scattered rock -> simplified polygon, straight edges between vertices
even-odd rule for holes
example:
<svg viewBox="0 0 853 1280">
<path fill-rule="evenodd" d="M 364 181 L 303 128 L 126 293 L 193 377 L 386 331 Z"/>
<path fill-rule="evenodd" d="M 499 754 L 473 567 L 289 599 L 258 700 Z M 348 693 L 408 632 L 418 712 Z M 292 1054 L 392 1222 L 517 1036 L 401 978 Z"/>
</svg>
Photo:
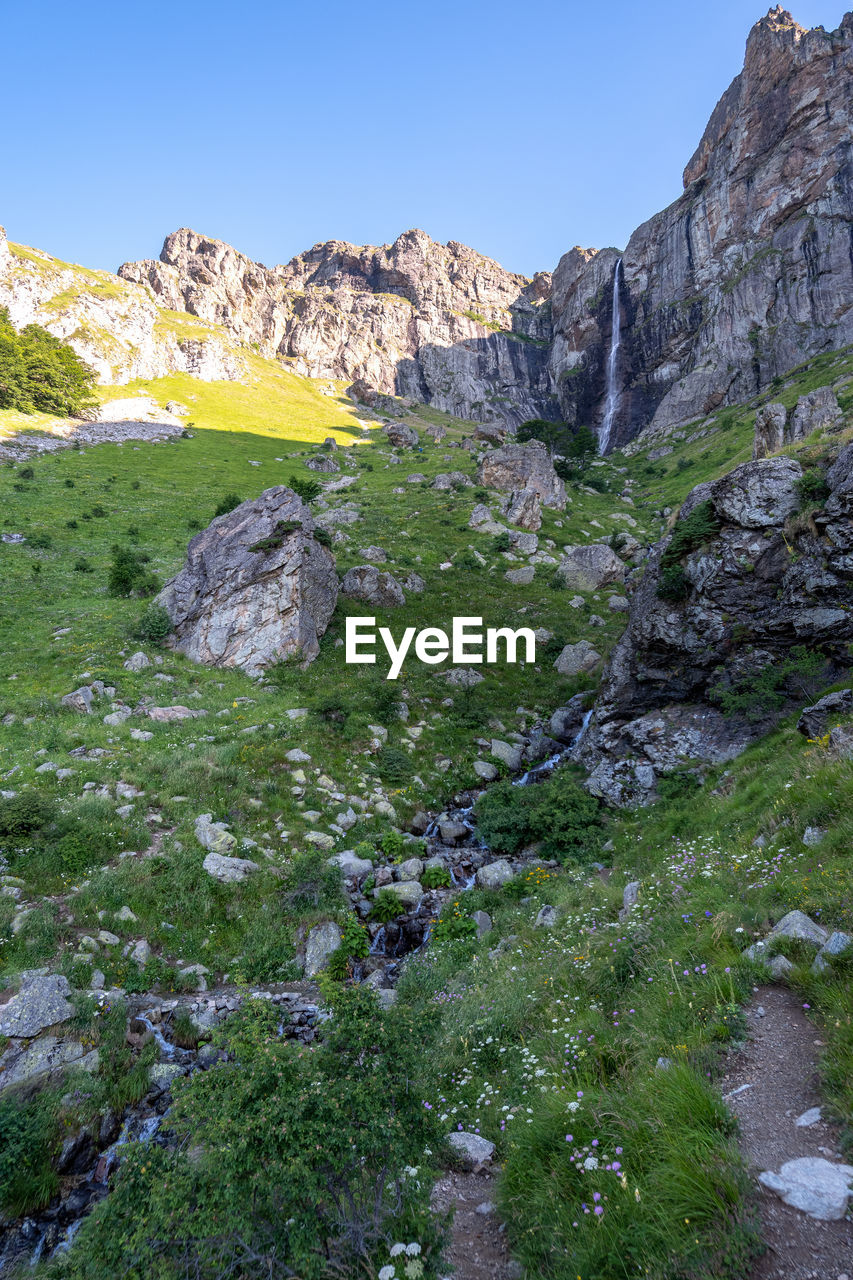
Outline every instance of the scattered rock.
<svg viewBox="0 0 853 1280">
<path fill-rule="evenodd" d="M 590 545 L 569 546 L 564 549 L 557 571 L 568 589 L 586 591 L 595 591 L 614 583 L 620 583 L 624 580 L 625 564 L 608 545 L 595 543 Z"/>
<path fill-rule="evenodd" d="M 165 707 L 155 706 L 148 709 L 147 717 L 156 722 L 167 723 L 180 722 L 184 720 L 201 718 L 207 716 L 207 711 L 200 709 L 190 709 L 183 705 L 179 704 Z"/>
<path fill-rule="evenodd" d="M 353 567 L 345 574 L 341 586 L 341 591 L 343 595 L 383 608 L 405 605 L 405 596 L 399 582 L 389 572 L 381 572 L 373 565 L 368 564 Z"/>
<path fill-rule="evenodd" d="M 225 856 L 217 852 L 209 852 L 205 858 L 202 865 L 205 871 L 215 879 L 224 884 L 237 883 L 243 881 L 254 871 L 260 870 L 258 864 L 250 860 Z"/>
<path fill-rule="evenodd" d="M 501 859 L 477 869 L 476 882 L 478 887 L 488 889 L 497 889 L 501 887 L 513 878 L 514 874 L 511 866 L 507 860 Z"/>
<path fill-rule="evenodd" d="M 502 740 L 492 738 L 490 748 L 492 756 L 504 762 L 510 770 L 516 771 L 521 767 L 523 756 L 523 750 L 521 746 L 508 743 Z"/>
<path fill-rule="evenodd" d="M 554 668 L 560 675 L 573 676 L 583 673 L 592 672 L 601 660 L 601 655 L 587 640 L 582 640 L 574 644 L 569 644 L 565 646 L 553 664 Z"/>
<path fill-rule="evenodd" d="M 236 845 L 237 841 L 235 836 L 228 830 L 226 824 L 213 822 L 211 814 L 207 813 L 198 816 L 195 821 L 195 835 L 202 847 L 214 853 L 221 854 L 228 854 Z"/>
<path fill-rule="evenodd" d="M 846 715 L 853 711 L 853 692 L 850 688 L 831 692 L 803 711 L 797 722 L 797 730 L 809 739 L 818 739 L 826 734 L 830 718 L 841 715 Z"/>
<path fill-rule="evenodd" d="M 151 666 L 150 660 L 143 651 L 137 651 L 126 660 L 123 665 L 126 670 L 133 672 L 139 672 Z"/>
<path fill-rule="evenodd" d="M 454 1132 L 448 1135 L 448 1142 L 457 1154 L 464 1168 L 470 1170 L 474 1170 L 486 1163 L 490 1162 L 495 1150 L 495 1143 L 478 1135 L 464 1132 Z"/>
<path fill-rule="evenodd" d="M 65 1021 L 73 1015 L 75 1007 L 69 1002 L 70 988 L 67 979 L 63 976 L 25 972 L 21 974 L 19 992 L 4 1005 L 0 1005 L 0 1035 L 10 1038 L 31 1038 L 48 1028 Z"/>
<path fill-rule="evenodd" d="M 786 914 L 771 930 L 770 936 L 781 936 L 808 942 L 817 947 L 822 947 L 828 940 L 828 932 L 802 912 L 797 909 Z"/>
<path fill-rule="evenodd" d="M 832 1163 L 820 1157 L 803 1157 L 783 1163 L 778 1173 L 766 1172 L 759 1174 L 759 1183 L 773 1191 L 787 1204 L 820 1221 L 833 1221 L 842 1219 L 845 1215 L 853 1181 L 853 1166 Z"/>
</svg>

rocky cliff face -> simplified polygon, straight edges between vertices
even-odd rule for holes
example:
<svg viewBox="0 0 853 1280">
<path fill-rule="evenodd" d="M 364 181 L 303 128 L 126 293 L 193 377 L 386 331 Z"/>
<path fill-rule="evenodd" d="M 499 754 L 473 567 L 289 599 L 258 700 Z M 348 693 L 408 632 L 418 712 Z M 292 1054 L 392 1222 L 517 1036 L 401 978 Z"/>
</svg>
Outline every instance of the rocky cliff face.
<svg viewBox="0 0 853 1280">
<path fill-rule="evenodd" d="M 853 14 L 847 14 L 837 32 L 801 29 L 779 6 L 755 25 L 748 38 L 744 69 L 722 97 L 685 172 L 682 198 L 635 231 L 623 253 L 620 294 L 622 322 L 618 368 L 620 395 L 611 439 L 624 444 L 650 423 L 657 428 L 698 419 L 724 404 L 745 400 L 813 354 L 853 342 L 853 260 L 850 253 L 853 218 L 853 137 L 850 122 L 853 58 Z M 566 419 L 596 424 L 602 419 L 606 360 L 612 333 L 612 285 L 618 252 L 574 249 L 563 258 L 554 274 L 552 373 Z"/>
<path fill-rule="evenodd" d="M 466 418 L 517 423 L 533 416 L 553 416 L 556 407 L 551 397 L 548 363 L 550 277 L 543 273 L 529 281 L 455 241 L 443 246 L 418 229 L 404 233 L 392 245 L 359 247 L 336 241 L 318 245 L 285 265 L 270 268 L 249 259 L 222 242 L 183 229 L 166 238 L 160 261 L 127 262 L 118 271 L 123 280 L 147 284 L 160 305 L 224 325 L 244 342 L 257 344 L 262 354 L 291 361 L 295 372 L 310 376 L 363 381 L 380 392 L 413 398 Z"/>
<path fill-rule="evenodd" d="M 590 772 L 589 788 L 613 803 L 627 805 L 648 801 L 658 777 L 691 762 L 719 762 L 733 757 L 804 696 L 804 690 L 832 680 L 849 668 L 849 646 L 853 636 L 853 445 L 846 446 L 827 470 L 821 509 L 802 509 L 802 466 L 792 458 L 780 457 L 745 463 L 715 483 L 697 486 L 685 503 L 672 533 L 656 547 L 632 601 L 628 626 L 612 654 L 580 755 Z"/>
<path fill-rule="evenodd" d="M 161 377 L 171 372 L 186 372 L 202 380 L 235 380 L 243 374 L 243 364 L 226 332 L 215 333 L 188 317 L 168 316 L 152 301 L 149 291 L 110 274 L 64 263 L 46 253 L 8 243 L 4 229 L 0 226 L 0 307 L 8 308 L 12 323 L 19 329 L 35 322 L 68 343 L 95 371 L 100 383 L 124 384 L 132 380 Z"/>
</svg>

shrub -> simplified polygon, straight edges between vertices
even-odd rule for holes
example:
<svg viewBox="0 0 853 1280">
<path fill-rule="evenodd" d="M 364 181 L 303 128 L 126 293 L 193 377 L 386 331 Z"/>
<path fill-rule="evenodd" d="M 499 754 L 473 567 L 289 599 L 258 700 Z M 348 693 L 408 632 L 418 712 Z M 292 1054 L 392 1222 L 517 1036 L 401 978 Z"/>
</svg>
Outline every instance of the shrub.
<svg viewBox="0 0 853 1280">
<path fill-rule="evenodd" d="M 494 785 L 479 797 L 475 809 L 479 831 L 489 848 L 498 853 L 513 853 L 526 844 L 539 842 L 542 856 L 563 862 L 588 860 L 599 848 L 601 837 L 601 807 L 599 801 L 584 791 L 566 769 L 558 770 L 547 781 L 527 787 L 513 786 L 507 779 Z"/>
<path fill-rule="evenodd" d="M 43 1093 L 26 1101 L 8 1097 L 0 1100 L 0 1206 L 15 1217 L 45 1208 L 58 1186 L 58 1178 L 51 1166 L 51 1156 L 58 1143 L 58 1125 L 53 1094 Z"/>
<path fill-rule="evenodd" d="M 657 592 L 659 598 L 671 603 L 681 603 L 688 598 L 690 590 L 690 583 L 681 565 L 677 564 L 671 564 L 661 569 Z"/>
<path fill-rule="evenodd" d="M 377 767 L 380 775 L 384 780 L 393 784 L 405 783 L 413 774 L 413 764 L 407 753 L 400 749 L 392 746 L 384 746 L 376 757 Z"/>
<path fill-rule="evenodd" d="M 0 408 L 15 409 L 25 413 L 39 411 L 67 416 L 75 413 L 89 402 L 95 379 L 94 371 L 80 359 L 71 347 L 38 325 L 29 324 L 18 333 L 12 325 L 7 308 L 0 308 Z"/>
<path fill-rule="evenodd" d="M 214 511 L 214 519 L 228 513 L 242 504 L 243 499 L 232 492 L 225 495 L 220 501 Z"/>
<path fill-rule="evenodd" d="M 54 821 L 56 814 L 56 805 L 35 790 L 22 790 L 16 796 L 0 799 L 0 836 L 15 838 L 25 837 L 39 831 Z"/>
<path fill-rule="evenodd" d="M 405 907 L 398 896 L 390 889 L 384 888 L 379 891 L 371 911 L 371 918 L 382 924 L 389 923 L 405 913 Z"/>
<path fill-rule="evenodd" d="M 159 579 L 145 568 L 151 557 L 143 552 L 138 552 L 130 548 L 116 545 L 112 547 L 112 559 L 108 573 L 108 590 L 110 595 L 124 598 L 133 594 L 142 595 L 153 595 L 159 588 Z"/>
<path fill-rule="evenodd" d="M 172 631 L 172 622 L 167 610 L 162 606 L 152 602 L 145 609 L 138 620 L 133 631 L 134 638 L 160 645 Z"/>
<path fill-rule="evenodd" d="M 347 956 L 359 959 L 365 958 L 369 953 L 369 936 L 365 927 L 353 914 L 349 913 L 344 922 L 342 930 L 342 940 L 341 947 Z"/>
<path fill-rule="evenodd" d="M 377 851 L 371 843 L 367 841 L 361 841 L 355 846 L 354 851 L 355 856 L 361 859 L 366 860 L 374 861 L 377 855 Z"/>
<path fill-rule="evenodd" d="M 90 562 L 85 557 L 78 557 L 75 561 L 73 567 L 74 571 L 82 573 L 89 573 L 93 572 L 93 568 Z"/>
<path fill-rule="evenodd" d="M 18 476 L 23 480 L 32 481 L 35 477 L 34 469 L 28 465 L 19 469 Z"/>
<path fill-rule="evenodd" d="M 327 548 L 332 548 L 332 538 L 330 533 L 325 529 L 320 526 L 315 526 L 312 536 L 319 544 Z"/>
<path fill-rule="evenodd" d="M 301 479 L 293 474 L 289 477 L 288 485 L 304 503 L 309 504 L 317 498 L 322 491 L 322 484 L 312 479 Z"/>
<path fill-rule="evenodd" d="M 387 1257 L 389 1239 L 419 1240 L 425 1275 L 435 1275 L 446 1222 L 429 1211 L 429 1177 L 407 1177 L 406 1169 L 423 1164 L 425 1148 L 437 1150 L 441 1139 L 435 1112 L 423 1107 L 423 1042 L 433 1031 L 435 1019 L 399 1011 L 381 1016 L 372 991 L 325 985 L 335 1016 L 325 1025 L 323 1041 L 307 1055 L 277 1038 L 278 1014 L 260 1001 L 250 1001 L 226 1026 L 220 1040 L 229 1057 L 215 1071 L 195 1073 L 176 1093 L 170 1121 L 179 1141 L 171 1151 L 152 1144 L 127 1153 L 110 1194 L 85 1219 L 68 1260 L 76 1280 L 98 1280 L 127 1273 L 129 1258 L 135 1275 L 216 1277 L 229 1274 L 247 1280 L 291 1275 L 306 1280 L 376 1274 Z"/>
<path fill-rule="evenodd" d="M 426 868 L 421 876 L 421 884 L 426 890 L 431 890 L 450 886 L 451 882 L 451 876 L 448 868 L 435 865 Z"/>
<path fill-rule="evenodd" d="M 392 861 L 399 861 L 408 845 L 399 831 L 388 831 L 383 834 L 380 844 L 380 846 L 385 857 Z"/>
<path fill-rule="evenodd" d="M 28 542 L 31 548 L 45 550 L 52 548 L 52 538 L 50 534 L 44 533 L 37 533 L 29 536 Z"/>
<path fill-rule="evenodd" d="M 509 531 L 503 531 L 494 537 L 491 544 L 491 548 L 494 553 L 501 553 L 510 550 L 511 545 Z"/>
<path fill-rule="evenodd" d="M 818 680 L 827 664 L 824 656 L 801 645 L 795 645 L 790 649 L 788 658 L 768 664 L 761 669 L 744 674 L 732 681 L 719 683 L 709 689 L 709 697 L 720 705 L 724 715 L 742 715 L 753 724 L 780 711 L 790 698 L 802 699 Z"/>
<path fill-rule="evenodd" d="M 715 537 L 720 528 L 712 502 L 707 500 L 698 505 L 690 514 L 676 523 L 669 543 L 660 560 L 660 575 L 657 593 L 660 598 L 678 604 L 688 597 L 690 586 L 681 562 L 687 555 Z"/>
<path fill-rule="evenodd" d="M 830 489 L 823 471 L 818 468 L 811 468 L 803 473 L 796 482 L 795 486 L 800 502 L 801 507 L 812 507 L 821 503 L 829 496 Z"/>
<path fill-rule="evenodd" d="M 92 507 L 91 514 L 93 518 L 106 518 L 107 514 L 108 514 L 105 508 L 101 504 L 96 504 Z"/>
</svg>

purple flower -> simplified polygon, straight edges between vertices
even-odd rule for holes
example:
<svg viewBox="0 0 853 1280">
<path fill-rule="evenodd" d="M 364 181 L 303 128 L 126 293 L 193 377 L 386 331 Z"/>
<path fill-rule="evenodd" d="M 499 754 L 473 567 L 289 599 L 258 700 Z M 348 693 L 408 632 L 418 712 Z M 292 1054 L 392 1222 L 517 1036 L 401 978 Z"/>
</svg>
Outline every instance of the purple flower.
<svg viewBox="0 0 853 1280">
<path fill-rule="evenodd" d="M 600 1216 L 604 1213 L 604 1208 L 600 1205 L 596 1206 L 594 1211 L 595 1215 Z"/>
</svg>

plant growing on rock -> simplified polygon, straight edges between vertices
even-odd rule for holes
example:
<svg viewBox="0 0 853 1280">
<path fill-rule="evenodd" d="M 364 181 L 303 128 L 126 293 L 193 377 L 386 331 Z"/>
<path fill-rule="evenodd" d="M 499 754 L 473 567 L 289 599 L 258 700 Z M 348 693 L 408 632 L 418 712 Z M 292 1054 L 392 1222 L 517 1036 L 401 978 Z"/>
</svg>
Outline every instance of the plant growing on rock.
<svg viewBox="0 0 853 1280">
<path fill-rule="evenodd" d="M 390 889 L 384 888 L 379 891 L 371 911 L 371 918 L 380 923 L 385 924 L 389 923 L 405 913 L 405 907 L 398 896 Z"/>
<path fill-rule="evenodd" d="M 449 870 L 445 867 L 431 866 L 425 869 L 420 878 L 421 883 L 424 888 L 430 890 L 447 887 L 451 884 L 451 878 Z"/>
</svg>

